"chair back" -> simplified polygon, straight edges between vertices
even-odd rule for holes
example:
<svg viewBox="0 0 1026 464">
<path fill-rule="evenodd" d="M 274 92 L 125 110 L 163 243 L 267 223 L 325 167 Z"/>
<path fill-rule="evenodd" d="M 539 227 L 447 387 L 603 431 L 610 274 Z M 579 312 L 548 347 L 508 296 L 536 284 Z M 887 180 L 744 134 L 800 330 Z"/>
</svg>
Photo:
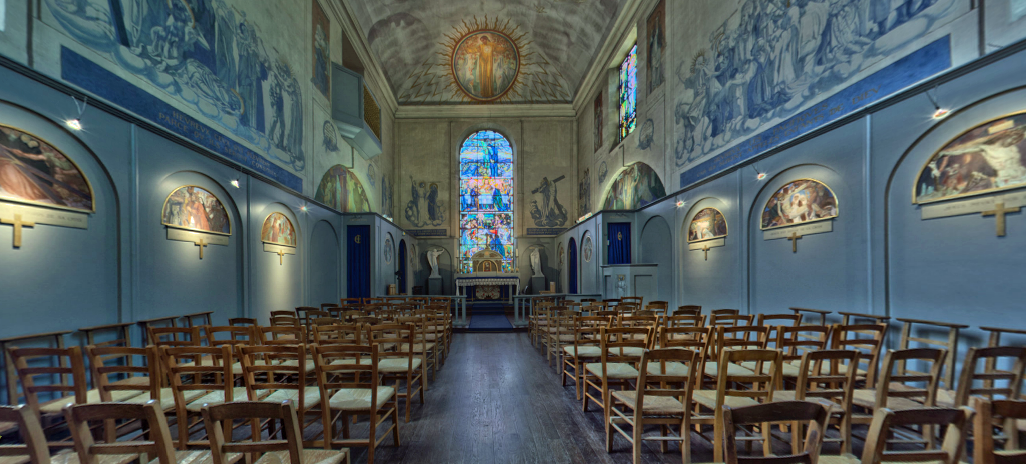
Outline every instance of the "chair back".
<svg viewBox="0 0 1026 464">
<path fill-rule="evenodd" d="M 11 406 L 5 405 L 0 405 L 0 423 L 14 423 L 19 432 L 25 444 L 16 444 L 0 445 L 0 456 L 7 457 L 28 457 L 28 464 L 51 464 L 50 456 L 43 430 L 38 417 L 28 405 Z"/>
<path fill-rule="evenodd" d="M 944 365 L 944 361 L 947 354 L 946 350 L 931 348 L 916 348 L 901 350 L 890 350 L 886 353 L 880 377 L 876 385 L 876 408 L 886 408 L 888 397 L 908 398 L 930 407 L 936 404 L 937 387 Z M 916 361 L 925 365 L 929 368 L 927 373 L 909 372 L 902 373 L 896 368 L 899 362 Z"/>
<path fill-rule="evenodd" d="M 713 313 L 709 320 L 709 325 L 714 327 L 719 326 L 731 327 L 738 326 L 751 326 L 755 316 L 750 315 L 730 314 L 719 314 Z"/>
<path fill-rule="evenodd" d="M 876 410 L 864 445 L 862 463 L 899 462 L 938 462 L 946 464 L 957 464 L 964 452 L 968 426 L 973 410 L 968 407 L 959 408 L 932 408 L 897 410 L 882 408 Z M 947 427 L 939 448 L 928 448 L 921 450 L 909 450 L 891 451 L 887 450 L 888 437 L 899 428 L 907 428 L 913 426 L 934 426 Z"/>
<path fill-rule="evenodd" d="M 289 314 L 290 315 L 272 315 L 270 319 L 270 325 L 273 326 L 300 327 L 304 326 L 299 319 L 293 315 Z"/>
<path fill-rule="evenodd" d="M 203 407 L 201 411 L 210 441 L 210 449 L 214 464 L 228 464 L 234 461 L 228 457 L 228 453 L 249 453 L 254 460 L 269 452 L 287 451 L 291 463 L 302 463 L 302 436 L 296 410 L 288 400 L 280 403 L 249 401 Z M 235 421 L 242 419 L 261 419 L 280 420 L 283 425 L 285 440 L 262 440 L 258 437 L 254 440 L 243 442 L 226 441 L 224 430 Z"/>
<path fill-rule="evenodd" d="M 717 407 L 721 407 L 725 402 L 725 397 L 741 397 L 748 398 L 764 403 L 772 401 L 773 394 L 780 381 L 782 365 L 782 356 L 778 350 L 760 349 L 730 349 L 722 352 L 718 358 L 717 393 Z M 731 364 L 738 365 L 744 363 L 754 363 L 755 367 L 751 372 L 739 373 L 731 373 L 729 368 Z"/>
<path fill-rule="evenodd" d="M 1017 422 L 1026 420 L 1026 400 L 992 400 L 982 397 L 975 397 L 973 406 L 976 411 L 973 430 L 974 434 L 974 464 L 1019 464 L 1026 463 L 1026 450 L 1021 449 L 1018 442 L 1019 434 Z M 995 426 L 1001 431 L 1000 438 L 1004 438 L 1005 444 L 1002 450 L 997 447 L 994 431 Z"/>
<path fill-rule="evenodd" d="M 740 309 L 715 309 L 717 310 L 712 310 L 710 314 L 715 316 L 716 315 L 736 315 L 740 314 Z"/>
<path fill-rule="evenodd" d="M 119 401 L 142 394 L 149 394 L 149 398 L 159 401 L 161 384 L 159 367 L 159 360 L 156 347 L 152 346 L 140 348 L 102 346 L 91 345 L 86 347 L 86 353 L 89 358 L 93 381 L 102 402 L 110 402 Z M 129 362 L 135 356 L 145 361 L 144 366 Z M 106 440 L 111 441 L 116 437 L 108 435 Z"/>
<path fill-rule="evenodd" d="M 648 347 L 652 329 L 641 327 L 612 327 L 610 328 L 601 328 L 600 334 L 601 342 L 601 361 L 603 378 L 605 378 L 607 363 L 635 363 L 639 361 L 642 351 Z"/>
<path fill-rule="evenodd" d="M 789 326 L 796 327 L 800 325 L 802 321 L 802 314 L 758 314 L 756 320 L 756 325 L 779 326 Z"/>
<path fill-rule="evenodd" d="M 933 347 L 945 350 L 952 355 L 946 357 L 946 368 L 943 372 L 940 382 L 945 388 L 951 390 L 955 389 L 956 354 L 958 353 L 958 344 L 960 331 L 969 328 L 970 325 L 905 318 L 896 318 L 903 324 L 899 349 L 907 349 L 917 347 Z M 909 373 L 914 374 L 927 374 L 924 372 L 914 371 L 904 362 L 899 362 L 897 368 L 899 374 Z M 934 339 L 935 335 L 945 332 L 944 337 Z"/>
<path fill-rule="evenodd" d="M 636 296 L 627 296 L 620 298 L 620 304 L 631 304 L 640 307 L 643 303 L 644 298 Z"/>
<path fill-rule="evenodd" d="M 687 314 L 678 314 L 676 313 L 672 316 L 665 316 L 663 325 L 667 327 L 701 327 L 705 326 L 705 316 L 701 315 Z"/>
<path fill-rule="evenodd" d="M 406 359 L 406 366 L 412 368 L 414 354 L 415 326 L 411 324 L 392 324 L 367 325 L 366 330 L 366 339 L 370 344 L 378 346 L 378 358 L 383 359 Z"/>
<path fill-rule="evenodd" d="M 181 410 L 187 402 L 185 396 L 185 391 L 199 391 L 207 393 L 216 392 L 224 394 L 225 403 L 233 401 L 233 395 L 234 377 L 232 372 L 233 356 L 232 346 L 224 345 L 219 347 L 161 347 L 161 355 L 168 370 L 172 392 L 175 397 L 175 403 Z"/>
<path fill-rule="evenodd" d="M 73 397 L 73 401 L 78 404 L 87 403 L 87 385 L 85 369 L 81 348 L 77 346 L 65 348 L 20 348 L 13 346 L 8 349 L 8 354 L 17 372 L 25 401 L 36 414 L 41 414 L 40 394 L 48 395 L 52 394 L 58 398 Z"/>
<path fill-rule="evenodd" d="M 314 342 L 321 345 L 334 344 L 361 344 L 363 336 L 363 328 L 361 324 L 355 323 L 337 323 L 333 325 L 320 325 L 314 326 Z"/>
<path fill-rule="evenodd" d="M 207 346 L 214 346 L 229 345 L 234 346 L 241 345 L 254 344 L 258 343 L 257 338 L 254 334 L 253 327 L 245 326 L 206 326 L 202 327 L 207 342 Z"/>
<path fill-rule="evenodd" d="M 752 463 L 765 464 L 809 464 L 817 462 L 822 445 L 830 412 L 824 405 L 812 402 L 798 401 L 785 401 L 733 408 L 723 405 L 723 435 L 726 452 L 725 457 L 726 464 Z M 764 456 L 754 457 L 739 456 L 737 452 L 736 435 L 741 425 L 756 425 L 767 428 L 770 424 L 796 423 L 809 424 L 803 447 L 798 453 L 781 456 L 773 456 L 770 449 L 764 449 Z M 764 443 L 763 447 L 770 447 L 770 443 Z M 798 433 L 800 427 L 791 433 Z"/>
<path fill-rule="evenodd" d="M 1026 373 L 1026 347 L 1012 346 L 999 346 L 983 348 L 970 348 L 962 367 L 961 376 L 955 398 L 955 406 L 968 406 L 970 397 L 975 396 L 985 397 L 990 400 L 1003 399 L 1012 400 L 1017 399 L 1022 389 L 1024 373 Z M 995 366 L 988 373 L 987 366 Z M 998 368 L 1009 366 L 1007 370 Z"/>
<path fill-rule="evenodd" d="M 247 396 L 250 401 L 257 401 L 262 399 L 265 391 L 274 391 L 287 390 L 296 392 L 298 407 L 299 411 L 306 411 L 310 405 L 305 404 L 308 354 L 307 345 L 296 345 L 262 346 L 243 346 L 239 348 L 243 374 Z"/>
<path fill-rule="evenodd" d="M 887 328 L 887 324 L 841 324 L 833 326 L 831 344 L 831 349 L 855 349 L 861 351 L 860 367 L 865 373 L 866 385 L 874 386 L 879 364 L 879 358 Z"/>
<path fill-rule="evenodd" d="M 230 326 L 254 326 L 258 325 L 257 319 L 253 318 L 229 318 L 228 321 Z"/>
<path fill-rule="evenodd" d="M 686 315 L 684 314 L 693 315 L 701 315 L 702 307 L 701 305 L 680 305 L 677 309 L 673 311 L 673 315 Z"/>
<path fill-rule="evenodd" d="M 298 326 L 273 326 L 269 327 L 255 326 L 255 332 L 259 340 L 260 344 L 267 345 L 298 344 L 305 340 L 305 331 Z"/>
<path fill-rule="evenodd" d="M 767 345 L 767 336 L 770 328 L 763 326 L 714 326 L 709 328 L 715 336 L 714 341 L 710 343 L 709 358 L 715 360 L 719 359 L 722 353 L 727 350 L 761 349 L 765 349 Z"/>
<path fill-rule="evenodd" d="M 841 411 L 852 411 L 856 374 L 860 353 L 855 350 L 820 350 L 806 352 L 802 355 L 799 375 L 796 382 L 795 399 L 801 401 L 816 398 L 830 401 L 840 406 Z"/>
<path fill-rule="evenodd" d="M 830 326 L 803 325 L 801 326 L 778 326 L 776 333 L 777 339 L 774 347 L 782 350 L 784 363 L 801 360 L 804 354 L 808 352 L 824 350 L 828 348 L 829 337 L 832 329 Z"/>
<path fill-rule="evenodd" d="M 100 456 L 111 455 L 131 456 L 144 453 L 151 458 L 155 457 L 159 464 L 176 464 L 175 452 L 169 428 L 164 414 L 155 401 L 151 401 L 144 404 L 124 403 L 107 403 L 68 405 L 62 410 L 69 427 L 80 462 L 86 464 L 97 464 L 107 461 Z M 118 441 L 102 443 L 95 443 L 89 422 L 138 420 L 146 422 L 148 440 Z"/>
<path fill-rule="evenodd" d="M 379 353 L 379 346 L 375 344 L 340 344 L 336 345 L 313 345 L 314 358 L 318 384 L 321 396 L 321 407 L 324 412 L 330 410 L 328 402 L 331 397 L 341 389 L 354 389 L 367 390 L 371 398 L 370 405 L 378 404 L 377 398 L 380 375 L 378 375 Z"/>
<path fill-rule="evenodd" d="M 168 347 L 183 346 L 198 346 L 202 343 L 202 339 L 199 326 L 185 327 L 152 327 L 147 327 L 148 335 L 148 343 L 159 347 L 170 346 Z"/>
</svg>

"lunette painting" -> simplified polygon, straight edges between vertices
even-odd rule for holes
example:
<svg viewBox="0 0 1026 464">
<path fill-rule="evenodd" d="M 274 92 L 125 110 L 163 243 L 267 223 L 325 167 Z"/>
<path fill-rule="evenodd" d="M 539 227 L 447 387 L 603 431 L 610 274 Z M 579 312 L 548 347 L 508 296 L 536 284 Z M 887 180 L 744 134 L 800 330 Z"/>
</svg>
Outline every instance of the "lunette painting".
<svg viewBox="0 0 1026 464">
<path fill-rule="evenodd" d="M 788 226 L 834 218 L 838 216 L 838 201 L 832 190 L 824 183 L 811 179 L 799 179 L 786 184 L 773 194 L 767 202 L 762 214 L 761 225 L 762 230 Z"/>
<path fill-rule="evenodd" d="M 667 195 L 664 186 L 656 172 L 648 165 L 644 163 L 638 162 L 629 166 L 618 174 L 609 187 L 604 201 L 603 210 L 630 210 L 644 206 Z"/>
<path fill-rule="evenodd" d="M 287 216 L 279 212 L 274 212 L 269 215 L 263 223 L 261 233 L 261 242 L 291 247 L 297 247 L 297 238 L 295 229 L 292 223 Z"/>
<path fill-rule="evenodd" d="M 0 125 L 0 200 L 39 205 L 89 213 L 94 211 L 93 196 L 91 187 L 87 179 L 75 163 L 63 153 L 42 139 L 12 127 Z"/>
<path fill-rule="evenodd" d="M 727 237 L 727 225 L 724 216 L 718 209 L 709 207 L 703 209 L 696 213 L 689 225 L 687 242 L 689 243 L 724 237 Z"/>
<path fill-rule="evenodd" d="M 175 189 L 166 199 L 162 209 L 162 225 L 192 231 L 225 235 L 231 235 L 231 227 L 229 215 L 222 202 L 212 193 L 198 186 L 187 185 Z"/>
<path fill-rule="evenodd" d="M 315 200 L 323 203 L 339 211 L 352 213 L 363 212 L 370 212 L 371 208 L 362 184 L 352 171 L 341 165 L 335 165 L 326 171 L 320 182 L 315 195 Z"/>
</svg>

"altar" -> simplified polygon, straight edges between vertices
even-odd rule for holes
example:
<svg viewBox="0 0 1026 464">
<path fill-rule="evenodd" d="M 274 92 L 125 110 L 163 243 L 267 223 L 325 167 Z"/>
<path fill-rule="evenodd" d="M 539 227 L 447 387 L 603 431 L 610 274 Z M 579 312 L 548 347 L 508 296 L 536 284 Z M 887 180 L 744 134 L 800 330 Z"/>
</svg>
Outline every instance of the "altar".
<svg viewBox="0 0 1026 464">
<path fill-rule="evenodd" d="M 513 297 L 519 293 L 520 285 L 520 278 L 517 274 L 497 272 L 475 272 L 458 274 L 455 278 L 457 293 L 470 299 L 485 300 L 496 300 L 505 299 L 512 303 Z"/>
</svg>

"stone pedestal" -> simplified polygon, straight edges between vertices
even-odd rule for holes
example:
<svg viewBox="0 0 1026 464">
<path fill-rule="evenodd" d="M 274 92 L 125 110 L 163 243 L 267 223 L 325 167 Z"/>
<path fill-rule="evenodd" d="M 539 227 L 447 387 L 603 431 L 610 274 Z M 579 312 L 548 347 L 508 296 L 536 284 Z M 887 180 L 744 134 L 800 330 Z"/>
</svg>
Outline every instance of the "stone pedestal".
<svg viewBox="0 0 1026 464">
<path fill-rule="evenodd" d="M 531 281 L 531 294 L 540 294 L 540 292 L 546 290 L 546 281 L 544 276 L 532 276 Z"/>
<path fill-rule="evenodd" d="M 443 295 L 443 286 L 441 277 L 429 277 L 428 282 L 428 295 Z"/>
</svg>

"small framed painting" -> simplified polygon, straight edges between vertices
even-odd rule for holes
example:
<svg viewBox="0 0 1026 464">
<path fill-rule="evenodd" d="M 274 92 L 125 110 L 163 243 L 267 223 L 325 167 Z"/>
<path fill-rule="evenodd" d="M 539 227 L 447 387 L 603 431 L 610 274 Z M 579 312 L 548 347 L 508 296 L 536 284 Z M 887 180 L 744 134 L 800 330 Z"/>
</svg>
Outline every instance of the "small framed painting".
<svg viewBox="0 0 1026 464">
<path fill-rule="evenodd" d="M 762 212 L 761 229 L 765 230 L 830 219 L 838 216 L 838 201 L 833 191 L 825 183 L 812 179 L 798 179 L 784 185 L 770 197 Z"/>
<path fill-rule="evenodd" d="M 723 214 L 716 208 L 709 207 L 701 210 L 695 214 L 690 223 L 688 229 L 688 243 L 698 242 L 727 236 L 727 225 Z"/>
</svg>

